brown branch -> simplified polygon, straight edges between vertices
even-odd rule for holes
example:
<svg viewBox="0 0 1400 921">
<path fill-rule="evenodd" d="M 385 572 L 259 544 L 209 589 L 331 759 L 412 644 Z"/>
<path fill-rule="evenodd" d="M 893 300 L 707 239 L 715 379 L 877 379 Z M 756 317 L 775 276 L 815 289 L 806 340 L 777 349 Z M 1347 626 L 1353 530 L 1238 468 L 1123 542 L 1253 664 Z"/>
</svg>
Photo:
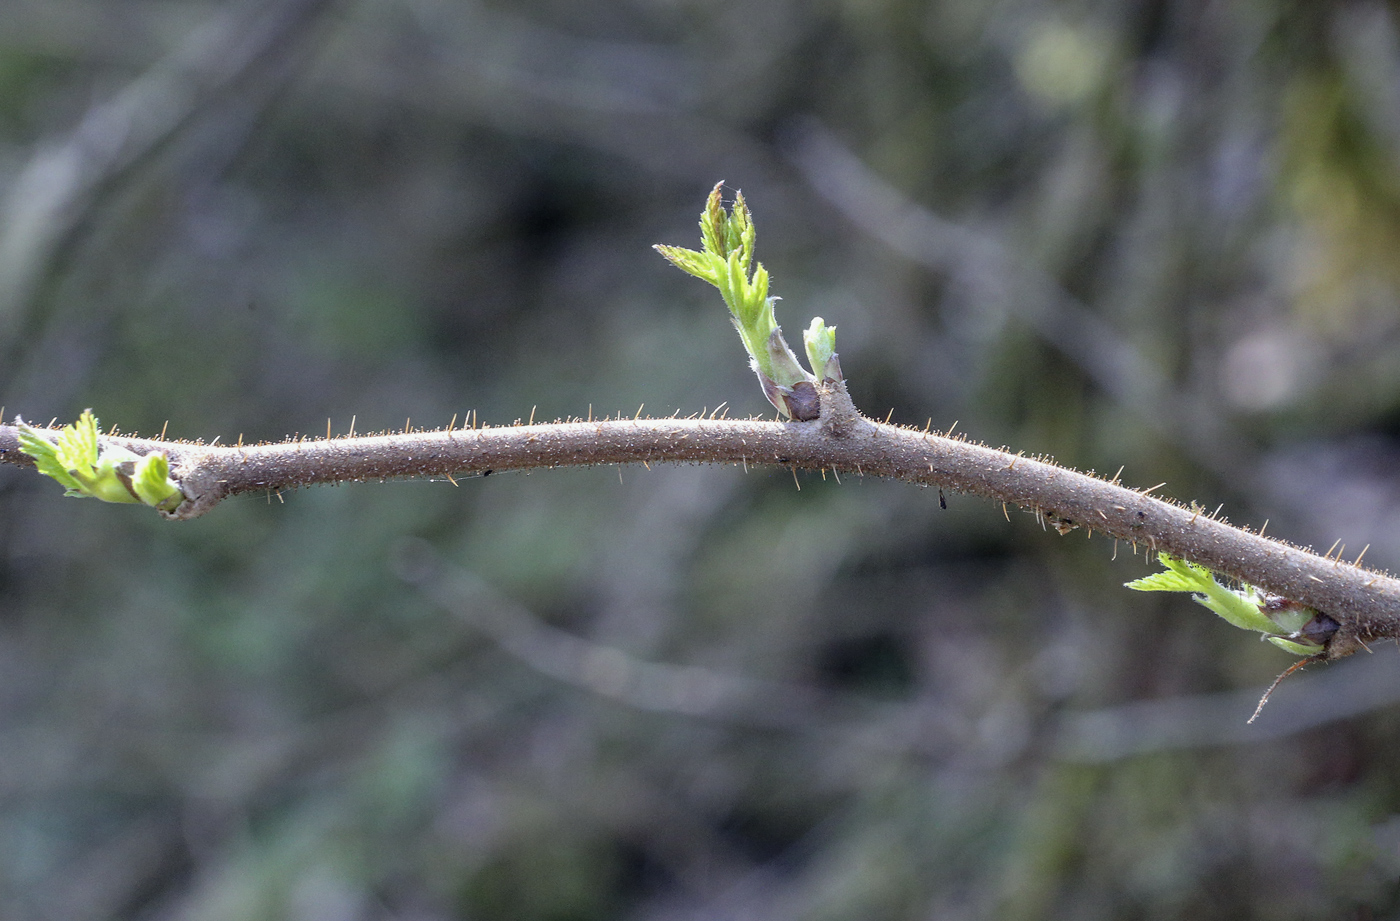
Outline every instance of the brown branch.
<svg viewBox="0 0 1400 921">
<path fill-rule="evenodd" d="M 1061 533 L 1080 527 L 1176 556 L 1322 611 L 1340 624 L 1326 645 L 1326 659 L 1347 656 L 1373 640 L 1400 637 L 1400 581 L 1374 571 L 1300 549 L 1224 523 L 1211 515 L 1054 464 L 930 433 L 874 422 L 858 414 L 842 384 L 823 389 L 820 418 L 812 422 L 744 421 L 712 418 L 608 420 L 477 428 L 228 447 L 119 437 L 109 439 L 141 454 L 163 450 L 187 500 L 167 517 L 183 520 L 200 516 L 230 495 L 350 481 L 590 465 L 679 462 L 773 465 L 889 478 L 973 494 L 1031 510 Z M 18 450 L 17 428 L 0 424 L 0 462 L 29 463 Z"/>
</svg>

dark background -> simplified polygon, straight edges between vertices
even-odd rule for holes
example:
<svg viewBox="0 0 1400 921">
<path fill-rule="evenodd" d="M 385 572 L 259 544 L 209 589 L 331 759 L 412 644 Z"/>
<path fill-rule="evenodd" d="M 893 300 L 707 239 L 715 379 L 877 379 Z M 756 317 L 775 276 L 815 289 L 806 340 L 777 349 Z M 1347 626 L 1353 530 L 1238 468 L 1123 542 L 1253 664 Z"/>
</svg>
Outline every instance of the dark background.
<svg viewBox="0 0 1400 921">
<path fill-rule="evenodd" d="M 815 314 L 837 325 L 840 356 L 858 407 L 1123 477 L 1303 544 L 1400 567 L 1400 13 L 1384 3 L 609 0 L 603 2 L 0 0 L 0 400 L 7 418 L 71 421 L 85 406 L 125 432 L 243 441 L 459 422 L 714 409 L 771 416 L 715 291 L 664 263 L 651 243 L 695 244 L 703 197 L 719 178 L 746 192 L 791 341 Z M 1151 570 L 1134 548 L 1077 530 L 1065 538 L 991 502 L 876 481 L 759 469 L 653 466 L 325 488 L 228 501 L 206 519 L 174 525 L 139 509 L 63 499 L 55 483 L 7 466 L 0 479 L 0 915 L 22 919 L 1010 919 L 1271 919 L 1390 916 L 1400 902 L 1400 676 L 1393 647 L 1291 678 L 1252 727 L 1253 702 L 1290 658 L 1176 596 L 1133 594 L 1120 585 Z"/>
</svg>

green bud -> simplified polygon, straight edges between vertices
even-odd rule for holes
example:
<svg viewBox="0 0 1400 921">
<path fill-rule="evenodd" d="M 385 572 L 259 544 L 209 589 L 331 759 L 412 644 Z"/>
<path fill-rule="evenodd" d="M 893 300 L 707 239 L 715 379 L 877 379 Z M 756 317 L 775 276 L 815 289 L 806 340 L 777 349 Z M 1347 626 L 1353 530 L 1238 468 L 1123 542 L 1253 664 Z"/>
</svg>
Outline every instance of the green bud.
<svg viewBox="0 0 1400 921">
<path fill-rule="evenodd" d="M 842 380 L 838 357 L 835 351 L 835 326 L 827 327 L 821 317 L 814 317 L 809 327 L 803 334 L 803 339 L 810 366 L 819 380 L 837 382 Z"/>
</svg>

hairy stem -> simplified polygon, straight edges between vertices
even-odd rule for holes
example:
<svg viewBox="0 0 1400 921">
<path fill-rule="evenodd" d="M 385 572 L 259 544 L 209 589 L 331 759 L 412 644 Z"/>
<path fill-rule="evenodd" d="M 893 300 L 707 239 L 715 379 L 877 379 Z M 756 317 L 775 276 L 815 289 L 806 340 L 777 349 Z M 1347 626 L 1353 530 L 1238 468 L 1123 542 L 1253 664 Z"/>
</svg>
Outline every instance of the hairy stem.
<svg viewBox="0 0 1400 921">
<path fill-rule="evenodd" d="M 186 501 L 166 517 L 185 519 L 199 517 L 227 496 L 349 481 L 590 465 L 681 462 L 775 465 L 890 478 L 977 495 L 1031 510 L 1061 533 L 1080 527 L 1184 559 L 1317 609 L 1336 620 L 1340 627 L 1327 645 L 1326 658 L 1342 658 L 1373 640 L 1400 636 L 1400 580 L 1335 559 L 1320 556 L 1224 523 L 1198 511 L 1057 465 L 931 433 L 873 422 L 857 413 L 842 384 L 826 384 L 821 392 L 821 415 L 812 422 L 745 421 L 714 418 L 607 420 L 460 429 L 230 447 L 118 437 L 107 438 L 139 454 L 163 450 Z M 0 424 L 0 463 L 32 464 L 18 449 L 17 428 Z"/>
</svg>

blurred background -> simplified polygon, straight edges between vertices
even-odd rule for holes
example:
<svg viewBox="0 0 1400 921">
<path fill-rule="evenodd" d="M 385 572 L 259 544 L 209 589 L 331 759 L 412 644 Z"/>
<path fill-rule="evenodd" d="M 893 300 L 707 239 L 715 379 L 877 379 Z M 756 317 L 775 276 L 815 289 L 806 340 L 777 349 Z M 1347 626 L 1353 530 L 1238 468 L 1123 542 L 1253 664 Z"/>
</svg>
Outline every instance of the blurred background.
<svg viewBox="0 0 1400 921">
<path fill-rule="evenodd" d="M 231 442 L 462 423 L 716 409 L 771 416 L 716 292 L 664 263 L 650 244 L 696 245 L 704 195 L 720 178 L 749 197 L 790 340 L 816 314 L 833 324 L 855 402 L 870 416 L 961 432 L 1195 502 L 1271 535 L 1400 569 L 1400 12 L 1386 4 L 1148 2 L 541 0 L 0 0 L 0 403 L 7 418 L 71 421 L 85 406 L 125 432 Z M 0 467 L 0 914 L 9 919 L 513 919 L 1260 919 L 1393 917 L 1400 909 L 1400 664 L 1392 647 L 1290 678 L 1254 726 L 1244 725 L 1261 691 L 1292 660 L 1177 596 L 1137 595 L 1120 586 L 1154 569 L 1131 546 L 1054 531 L 987 501 L 876 481 L 741 468 L 652 466 L 324 488 L 227 501 L 205 520 L 171 524 L 134 508 L 64 500 L 52 481 Z"/>
</svg>

